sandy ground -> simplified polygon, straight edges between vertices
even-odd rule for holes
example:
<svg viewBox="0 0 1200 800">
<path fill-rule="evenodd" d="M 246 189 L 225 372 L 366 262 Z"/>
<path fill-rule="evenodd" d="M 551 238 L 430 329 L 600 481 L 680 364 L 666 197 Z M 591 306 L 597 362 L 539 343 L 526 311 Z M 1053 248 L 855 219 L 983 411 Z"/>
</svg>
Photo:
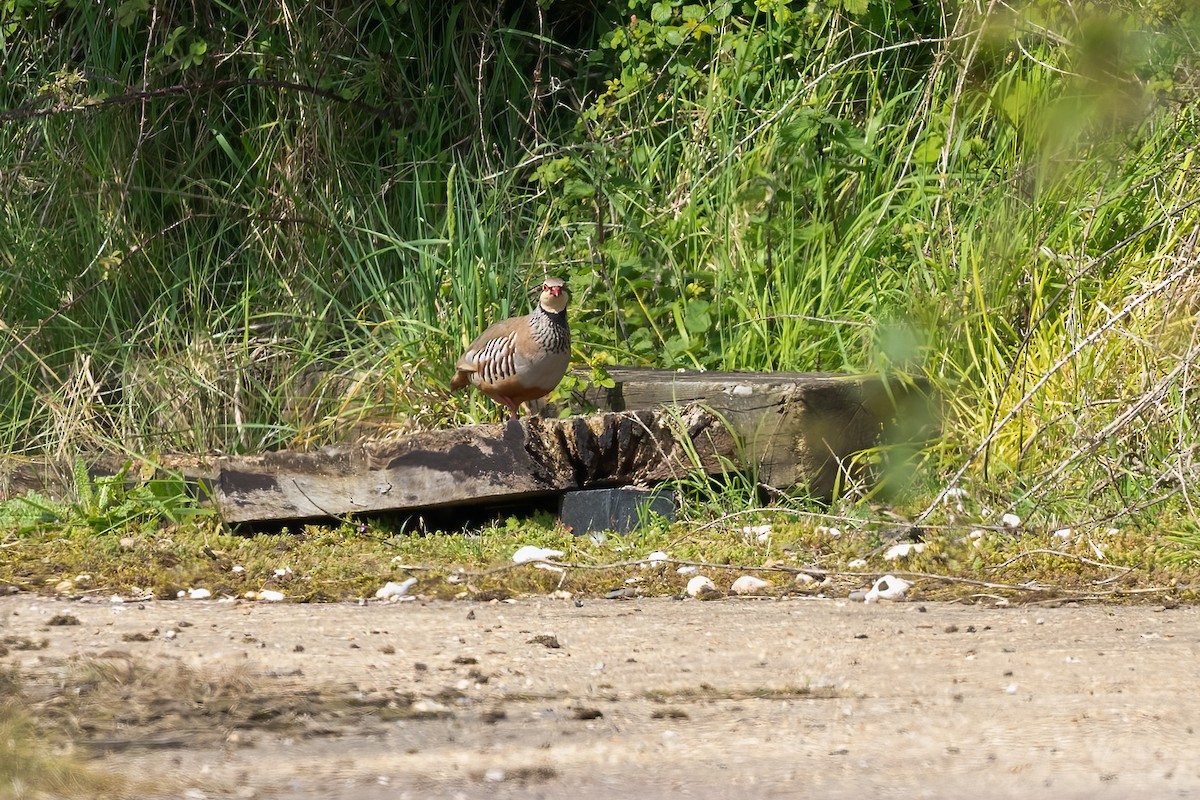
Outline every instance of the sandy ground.
<svg viewBox="0 0 1200 800">
<path fill-rule="evenodd" d="M 868 605 L 826 599 L 569 601 L 545 598 L 495 603 L 437 602 L 310 605 L 184 601 L 116 605 L 19 596 L 0 599 L 0 668 L 17 668 L 26 696 L 43 717 L 71 734 L 96 765 L 142 781 L 142 794 L 187 798 L 567 798 L 890 797 L 1057 798 L 1200 797 L 1200 667 L 1200 608 L 1103 607 L 1011 608 L 910 603 Z"/>
</svg>

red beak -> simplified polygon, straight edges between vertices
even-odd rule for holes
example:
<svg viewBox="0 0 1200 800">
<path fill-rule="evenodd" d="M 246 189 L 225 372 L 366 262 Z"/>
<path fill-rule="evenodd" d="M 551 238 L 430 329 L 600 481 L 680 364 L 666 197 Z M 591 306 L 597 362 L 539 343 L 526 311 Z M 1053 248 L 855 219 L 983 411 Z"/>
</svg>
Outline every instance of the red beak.
<svg viewBox="0 0 1200 800">
<path fill-rule="evenodd" d="M 552 296 L 556 297 L 561 294 L 562 287 L 558 286 L 544 286 L 545 291 L 549 292 Z"/>
</svg>

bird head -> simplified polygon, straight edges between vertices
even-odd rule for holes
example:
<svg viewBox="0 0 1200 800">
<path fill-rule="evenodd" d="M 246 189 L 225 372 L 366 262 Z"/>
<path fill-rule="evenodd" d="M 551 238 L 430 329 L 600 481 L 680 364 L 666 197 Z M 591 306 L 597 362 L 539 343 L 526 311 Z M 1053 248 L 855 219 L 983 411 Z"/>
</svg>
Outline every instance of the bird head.
<svg viewBox="0 0 1200 800">
<path fill-rule="evenodd" d="M 540 307 L 548 313 L 561 313 L 568 307 L 569 293 L 563 280 L 555 276 L 545 279 L 539 301 Z"/>
</svg>

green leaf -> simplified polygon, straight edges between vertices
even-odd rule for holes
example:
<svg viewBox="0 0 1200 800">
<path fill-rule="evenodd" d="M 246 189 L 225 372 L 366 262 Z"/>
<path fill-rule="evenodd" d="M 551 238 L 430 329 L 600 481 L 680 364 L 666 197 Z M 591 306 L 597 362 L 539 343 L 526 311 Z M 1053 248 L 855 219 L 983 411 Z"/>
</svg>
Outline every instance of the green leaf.
<svg viewBox="0 0 1200 800">
<path fill-rule="evenodd" d="M 691 334 L 701 334 L 707 332 L 712 326 L 712 319 L 710 313 L 711 304 L 704 300 L 697 299 L 690 301 L 687 305 L 684 320 L 684 328 Z"/>
<path fill-rule="evenodd" d="M 593 196 L 596 194 L 594 185 L 589 182 L 576 179 L 570 179 L 564 182 L 563 194 L 565 198 L 574 200 Z"/>
<path fill-rule="evenodd" d="M 851 14 L 858 15 L 864 14 L 868 11 L 869 0 L 843 0 L 842 4 L 845 11 Z"/>
<path fill-rule="evenodd" d="M 666 2 L 657 2 L 652 6 L 651 13 L 651 18 L 655 23 L 662 24 L 670 20 L 673 12 L 671 5 Z"/>
</svg>

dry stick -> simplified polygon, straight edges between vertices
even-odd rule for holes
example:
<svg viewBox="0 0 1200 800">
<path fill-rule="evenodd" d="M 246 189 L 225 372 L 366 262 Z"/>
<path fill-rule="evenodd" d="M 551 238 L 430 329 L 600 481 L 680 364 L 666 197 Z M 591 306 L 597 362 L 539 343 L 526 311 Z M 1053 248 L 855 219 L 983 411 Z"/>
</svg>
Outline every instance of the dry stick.
<svg viewBox="0 0 1200 800">
<path fill-rule="evenodd" d="M 28 105 L 5 111 L 0 111 L 0 123 L 29 119 L 91 109 L 107 107 L 201 91 L 221 91 L 249 86 L 255 86 L 293 91 L 308 94 L 352 106 L 375 116 L 395 122 L 400 120 L 401 114 L 396 111 L 346 99 L 330 91 L 294 82 L 266 79 L 238 78 L 193 82 L 146 90 L 140 90 L 98 99 L 90 98 L 79 104 L 60 103 L 42 108 L 34 108 Z"/>
<path fill-rule="evenodd" d="M 1088 261 L 1074 274 L 1070 277 L 1048 302 L 1043 310 L 1031 323 L 1019 346 L 1017 358 L 1021 358 L 1032 340 L 1034 333 L 1057 306 L 1060 300 L 1086 275 L 1097 265 L 1150 231 L 1161 226 L 1170 218 L 1181 214 L 1200 202 L 1199 197 L 1178 206 L 1174 211 L 1164 212 L 1154 221 L 1139 229 Z M 946 489 L 950 488 L 966 472 L 966 468 L 983 452 L 989 451 L 991 443 L 1003 425 L 1010 421 L 1016 409 L 1008 413 L 1001 422 L 997 422 L 999 411 L 998 407 L 993 414 L 991 431 L 980 449 L 974 452 Z M 1092 339 L 1094 335 L 1084 340 L 1081 345 L 1073 349 L 1068 358 L 1056 363 L 1051 372 L 1043 377 L 1030 392 L 1036 391 L 1048 377 L 1067 363 Z M 1001 388 L 999 397 L 1005 396 L 1018 371 L 1010 370 Z M 1127 306 L 1111 323 L 1131 312 L 1131 308 Z M 1144 294 L 1143 299 L 1136 299 L 1134 307 L 1158 290 Z M 1027 393 L 1018 404 L 1017 409 L 1030 399 L 1031 395 Z M 932 505 L 919 517 L 924 518 L 932 509 Z M 940 495 L 934 502 L 933 506 L 941 499 Z"/>
<path fill-rule="evenodd" d="M 1193 347 L 1181 362 L 1157 383 L 1150 391 L 1146 392 L 1135 402 L 1097 433 L 1091 436 L 1089 443 L 1070 454 L 1037 483 L 1011 504 L 1016 506 L 1033 496 L 1051 483 L 1078 461 L 1091 455 L 1108 441 L 1111 436 L 1142 413 L 1151 404 L 1167 392 L 1177 375 L 1183 371 L 1194 356 L 1200 349 Z"/>
<path fill-rule="evenodd" d="M 1148 299 L 1161 292 L 1180 279 L 1186 273 L 1191 271 L 1191 266 L 1174 271 L 1149 289 L 1138 295 L 1105 323 L 1079 342 L 1042 374 L 1034 384 L 1013 407 L 993 426 L 991 431 L 975 449 L 924 511 L 916 519 L 917 523 L 923 520 L 941 503 L 949 489 L 957 484 L 979 455 L 989 448 L 992 442 L 1006 424 L 1018 415 L 1021 410 L 1053 376 L 1081 352 L 1110 330 Z M 1200 198 L 1189 202 L 1185 207 L 1200 203 Z"/>
<path fill-rule="evenodd" d="M 1001 563 L 989 568 L 992 572 L 1001 569 L 1018 561 L 1034 555 L 1052 555 L 1084 564 L 1102 568 L 1123 570 L 1127 572 L 1133 571 L 1134 567 L 1127 567 L 1105 563 L 1065 552 L 1051 549 L 1036 549 L 1023 552 Z"/>
</svg>

